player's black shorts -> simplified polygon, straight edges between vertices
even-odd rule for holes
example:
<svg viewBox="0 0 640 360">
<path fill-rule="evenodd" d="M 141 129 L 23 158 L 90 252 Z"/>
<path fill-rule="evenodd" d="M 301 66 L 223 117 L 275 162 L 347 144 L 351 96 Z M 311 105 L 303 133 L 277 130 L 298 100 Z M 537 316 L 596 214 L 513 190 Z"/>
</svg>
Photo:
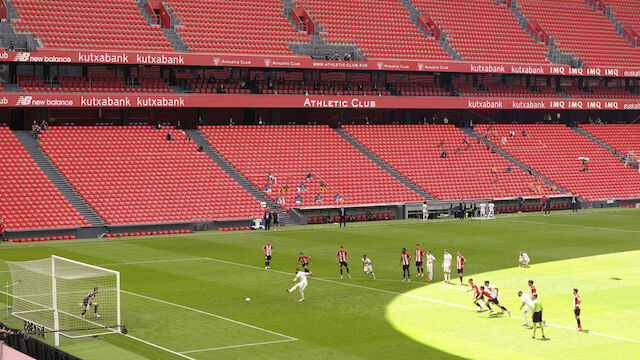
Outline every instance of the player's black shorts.
<svg viewBox="0 0 640 360">
<path fill-rule="evenodd" d="M 83 301 L 83 305 L 85 308 L 88 304 L 88 302 L 87 301 Z"/>
<path fill-rule="evenodd" d="M 279 224 L 279 220 L 274 220 L 274 225 L 278 225 Z"/>
<path fill-rule="evenodd" d="M 457 273 L 461 275 L 463 274 L 463 269 L 457 269 Z"/>
<path fill-rule="evenodd" d="M 580 310 L 582 309 L 574 309 L 574 312 L 575 316 L 580 316 Z"/>
<path fill-rule="evenodd" d="M 309 273 L 310 272 L 308 268 L 304 268 L 304 272 L 307 273 Z"/>
<path fill-rule="evenodd" d="M 410 266 L 411 265 L 403 265 L 403 270 L 409 270 Z"/>
<path fill-rule="evenodd" d="M 346 262 L 340 261 L 339 264 L 341 266 L 348 267 L 348 263 Z"/>
<path fill-rule="evenodd" d="M 484 298 L 483 294 L 476 294 L 474 297 L 473 301 L 483 300 Z"/>
<path fill-rule="evenodd" d="M 534 312 L 533 315 L 532 320 L 534 323 L 538 323 L 542 322 L 542 311 L 538 312 Z"/>
<path fill-rule="evenodd" d="M 308 267 L 308 262 L 306 263 L 301 263 L 301 266 L 304 268 Z"/>
<path fill-rule="evenodd" d="M 271 260 L 271 255 L 268 255 L 266 256 L 265 257 L 266 260 Z"/>
<path fill-rule="evenodd" d="M 496 298 L 492 300 L 489 300 L 489 302 L 495 304 L 495 305 L 499 305 L 500 304 L 498 299 Z"/>
<path fill-rule="evenodd" d="M 415 264 L 416 267 L 422 267 L 423 263 L 422 261 L 416 261 Z"/>
</svg>

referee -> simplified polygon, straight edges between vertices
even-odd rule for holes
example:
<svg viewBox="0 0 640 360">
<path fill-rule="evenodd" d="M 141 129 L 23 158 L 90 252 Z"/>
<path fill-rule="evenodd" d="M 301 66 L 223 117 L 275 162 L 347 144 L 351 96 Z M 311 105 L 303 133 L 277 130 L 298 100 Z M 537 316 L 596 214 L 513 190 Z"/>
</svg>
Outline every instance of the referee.
<svg viewBox="0 0 640 360">
<path fill-rule="evenodd" d="M 542 314 L 543 308 L 540 301 L 538 299 L 538 294 L 533 294 L 532 299 L 533 297 L 533 314 L 532 318 L 533 322 L 533 334 L 532 339 L 535 339 L 536 330 L 538 325 L 540 326 L 542 334 L 542 339 L 546 339 L 544 332 L 543 322 L 542 318 Z"/>
</svg>

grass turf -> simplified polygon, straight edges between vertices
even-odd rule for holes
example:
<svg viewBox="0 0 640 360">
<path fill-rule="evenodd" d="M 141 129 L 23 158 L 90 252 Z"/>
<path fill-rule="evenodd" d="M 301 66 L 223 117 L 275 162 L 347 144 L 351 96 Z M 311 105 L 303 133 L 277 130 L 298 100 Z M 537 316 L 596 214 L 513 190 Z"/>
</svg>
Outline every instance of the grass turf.
<svg viewBox="0 0 640 360">
<path fill-rule="evenodd" d="M 469 295 L 452 289 L 429 285 L 420 277 L 409 284 L 400 282 L 399 250 L 405 246 L 411 254 L 417 242 L 437 256 L 434 283 L 443 280 L 439 266 L 443 249 L 461 250 L 469 262 L 464 276 L 489 277 L 501 288 L 502 300 L 520 321 L 519 302 L 512 290 L 526 287 L 525 278 L 536 280 L 548 321 L 573 328 L 570 289 L 576 284 L 585 289 L 584 323 L 590 330 L 640 341 L 630 312 L 640 290 L 627 254 L 616 254 L 640 249 L 640 213 L 634 209 L 588 210 L 575 215 L 568 212 L 554 212 L 550 218 L 537 214 L 503 215 L 494 221 L 398 221 L 352 224 L 346 229 L 325 225 L 285 228 L 277 232 L 205 232 L 190 235 L 101 240 L 77 240 L 61 242 L 1 245 L 0 260 L 35 260 L 54 254 L 120 271 L 122 279 L 122 316 L 130 335 L 183 355 L 181 356 L 120 335 L 64 341 L 62 349 L 87 359 L 198 359 L 233 358 L 279 359 L 298 354 L 310 359 L 396 359 L 401 354 L 417 354 L 440 359 L 472 358 L 475 354 L 456 344 L 467 342 L 479 348 L 489 342 L 504 359 L 524 350 L 530 355 L 538 351 L 547 358 L 561 358 L 588 345 L 594 357 L 607 358 L 612 354 L 627 354 L 627 358 L 640 358 L 640 344 L 591 334 L 582 334 L 559 328 L 545 329 L 553 340 L 516 346 L 530 335 L 517 321 L 472 313 Z M 310 280 L 304 304 L 297 302 L 298 294 L 286 294 L 299 251 L 311 255 L 313 276 Z M 340 244 L 351 253 L 352 280 L 340 280 L 335 255 Z M 261 247 L 268 238 L 275 245 L 271 271 L 264 270 Z M 365 253 L 371 258 L 378 281 L 366 280 L 358 259 Z M 532 269 L 516 269 L 518 251 L 526 250 L 532 259 Z M 425 301 L 404 303 L 413 292 L 454 306 Z M 10 280 L 5 263 L 0 263 L 0 283 Z M 504 342 L 488 340 L 500 335 L 509 337 Z M 15 318 L 9 322 L 21 326 Z"/>
</svg>

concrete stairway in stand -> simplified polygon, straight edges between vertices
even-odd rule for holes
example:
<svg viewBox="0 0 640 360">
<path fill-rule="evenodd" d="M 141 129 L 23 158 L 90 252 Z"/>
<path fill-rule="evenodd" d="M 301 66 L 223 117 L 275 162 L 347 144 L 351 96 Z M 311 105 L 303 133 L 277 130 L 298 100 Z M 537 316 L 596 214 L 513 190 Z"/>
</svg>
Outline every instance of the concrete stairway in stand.
<svg viewBox="0 0 640 360">
<path fill-rule="evenodd" d="M 582 129 L 583 128 L 577 127 L 571 127 L 571 129 L 580 135 L 588 138 L 605 149 L 613 154 L 617 157 L 621 157 L 622 155 L 614 148 L 608 145 L 601 140 Z"/>
<path fill-rule="evenodd" d="M 269 198 L 264 195 L 259 189 L 255 187 L 253 183 L 246 178 L 225 159 L 214 149 L 210 146 L 207 137 L 198 130 L 184 130 L 191 135 L 194 143 L 203 147 L 205 153 L 223 170 L 233 179 L 256 199 L 259 201 L 265 201 L 268 207 L 276 210 L 280 217 L 280 223 L 283 225 L 295 225 L 296 223 L 289 215 L 287 212 Z"/>
<path fill-rule="evenodd" d="M 496 153 L 500 155 L 518 167 L 525 171 L 529 171 L 529 167 L 504 151 L 500 148 L 496 146 Z M 481 139 L 485 144 L 490 145 L 494 145 L 490 140 L 482 139 L 482 137 L 471 128 L 460 128 L 465 134 L 472 138 L 477 139 Z M 536 171 L 531 170 L 533 176 L 538 178 L 538 176 L 542 177 L 544 183 L 550 187 L 556 187 L 560 191 L 564 193 L 569 193 L 557 184 L 551 181 L 541 174 L 534 172 Z"/>
<path fill-rule="evenodd" d="M 396 179 L 413 191 L 427 200 L 434 200 L 434 197 L 409 180 L 404 176 L 378 157 L 371 151 L 362 145 L 354 138 L 352 136 L 342 129 L 334 129 L 334 131 L 346 141 L 384 170 Z"/>
<path fill-rule="evenodd" d="M 45 174 L 57 188 L 60 192 L 92 226 L 105 226 L 106 223 L 97 213 L 80 195 L 45 154 L 42 150 L 30 131 L 14 131 L 14 134 L 36 163 Z"/>
</svg>

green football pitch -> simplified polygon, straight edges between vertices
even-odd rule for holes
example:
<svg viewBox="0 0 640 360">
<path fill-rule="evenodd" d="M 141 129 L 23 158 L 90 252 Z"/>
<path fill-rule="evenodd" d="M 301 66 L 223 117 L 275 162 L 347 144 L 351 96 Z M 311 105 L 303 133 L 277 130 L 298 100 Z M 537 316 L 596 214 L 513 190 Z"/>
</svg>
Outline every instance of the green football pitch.
<svg viewBox="0 0 640 360">
<path fill-rule="evenodd" d="M 640 211 L 633 209 L 600 209 L 573 213 L 560 211 L 547 218 L 537 213 L 505 215 L 486 221 L 435 220 L 426 223 L 410 220 L 350 224 L 345 230 L 332 225 L 290 227 L 270 232 L 205 232 L 183 235 L 0 245 L 0 285 L 11 279 L 5 262 L 46 258 L 53 254 L 119 271 L 121 275 L 122 318 L 130 333 L 69 340 L 63 338 L 61 349 L 85 359 L 283 359 L 300 357 L 306 359 L 388 359 L 409 358 L 464 359 L 640 359 L 640 332 L 638 300 L 640 296 Z M 441 266 L 443 249 L 460 250 L 468 261 L 464 279 L 489 280 L 499 287 L 501 302 L 512 311 L 512 317 L 476 312 L 467 286 L 443 284 Z M 516 291 L 526 289 L 529 278 L 535 281 L 544 310 L 546 341 L 529 339 L 533 330 L 521 325 L 523 317 Z M 405 246 L 413 257 L 416 242 L 436 255 L 434 282 L 415 277 L 415 266 L 411 267 L 412 283 L 401 282 L 400 251 Z M 291 286 L 297 255 L 302 251 L 311 256 L 313 275 L 305 292 L 306 301 L 298 303 L 299 293 L 287 294 L 284 289 Z M 351 279 L 340 280 L 335 255 L 341 244 L 351 253 Z M 575 331 L 571 288 L 580 288 L 584 332 Z M 262 247 L 266 240 L 271 240 L 274 250 L 271 270 L 264 270 Z M 377 281 L 365 277 L 359 260 L 364 253 L 371 258 Z M 531 258 L 531 268 L 517 268 L 518 251 L 525 250 Z M 20 320 L 10 317 L 9 324 L 21 328 Z"/>
</svg>

